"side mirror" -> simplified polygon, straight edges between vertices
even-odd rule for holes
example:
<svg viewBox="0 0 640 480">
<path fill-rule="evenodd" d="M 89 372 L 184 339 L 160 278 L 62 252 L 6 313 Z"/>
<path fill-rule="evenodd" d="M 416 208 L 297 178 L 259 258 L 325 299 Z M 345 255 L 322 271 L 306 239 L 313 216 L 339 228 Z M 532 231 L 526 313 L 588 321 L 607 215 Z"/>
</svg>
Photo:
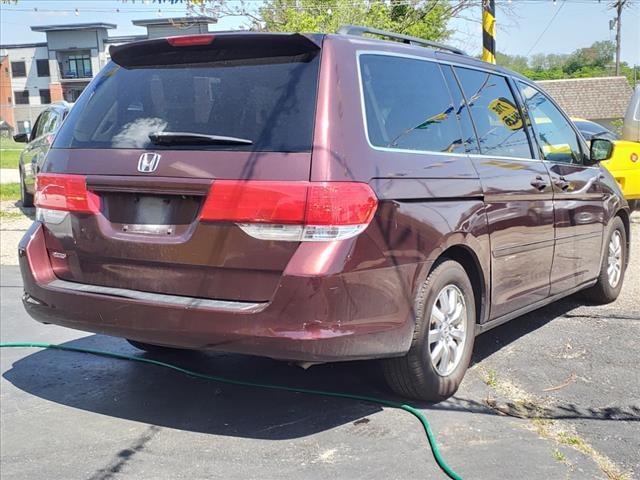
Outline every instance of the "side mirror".
<svg viewBox="0 0 640 480">
<path fill-rule="evenodd" d="M 27 143 L 29 139 L 29 135 L 26 133 L 18 133 L 13 136 L 13 140 L 16 142 L 21 143 Z"/>
<path fill-rule="evenodd" d="M 614 144 L 609 140 L 601 138 L 594 138 L 591 140 L 590 151 L 590 157 L 589 159 L 591 164 L 595 164 L 599 162 L 607 160 L 611 158 L 613 152 Z"/>
</svg>

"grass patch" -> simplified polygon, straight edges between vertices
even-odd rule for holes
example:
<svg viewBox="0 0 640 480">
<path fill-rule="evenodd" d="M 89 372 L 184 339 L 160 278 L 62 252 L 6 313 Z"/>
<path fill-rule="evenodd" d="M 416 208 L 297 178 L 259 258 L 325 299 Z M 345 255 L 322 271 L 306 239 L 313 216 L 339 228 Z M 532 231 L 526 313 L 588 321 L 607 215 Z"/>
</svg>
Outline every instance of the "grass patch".
<svg viewBox="0 0 640 480">
<path fill-rule="evenodd" d="M 25 143 L 19 143 L 14 141 L 13 138 L 9 137 L 0 136 L 0 149 L 17 149 L 21 150 L 25 147 Z"/>
<path fill-rule="evenodd" d="M 21 153 L 26 144 L 14 142 L 12 138 L 8 137 L 0 137 L 0 168 L 18 168 L 18 163 Z"/>
<path fill-rule="evenodd" d="M 492 388 L 496 388 L 498 384 L 498 379 L 497 374 L 495 370 L 489 370 L 486 374 L 484 378 L 484 380 L 485 384 Z"/>
<path fill-rule="evenodd" d="M 22 218 L 24 215 L 20 212 L 10 211 L 0 210 L 0 219 L 5 219 L 5 220 Z"/>
<path fill-rule="evenodd" d="M 6 184 L 0 184 L 0 200 L 4 201 L 19 200 L 20 198 L 20 183 L 8 183 Z"/>
<path fill-rule="evenodd" d="M 559 450 L 557 449 L 555 449 L 552 454 L 554 459 L 557 461 L 564 463 L 566 463 L 567 459 L 566 460 L 566 455 Z"/>
<path fill-rule="evenodd" d="M 13 168 L 17 169 L 21 152 L 21 150 L 8 150 L 4 148 L 0 148 L 0 168 Z"/>
</svg>

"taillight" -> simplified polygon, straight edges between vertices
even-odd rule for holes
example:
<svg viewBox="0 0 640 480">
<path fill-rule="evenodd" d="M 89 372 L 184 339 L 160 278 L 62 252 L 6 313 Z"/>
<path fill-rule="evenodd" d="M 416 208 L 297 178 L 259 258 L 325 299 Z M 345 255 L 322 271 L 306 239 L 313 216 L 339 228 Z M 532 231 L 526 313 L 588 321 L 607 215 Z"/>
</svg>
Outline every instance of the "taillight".
<svg viewBox="0 0 640 480">
<path fill-rule="evenodd" d="M 85 177 L 81 175 L 41 173 L 37 175 L 36 183 L 35 204 L 38 209 L 69 212 L 90 213 L 94 214 L 100 212 L 100 204 L 98 196 L 87 190 Z"/>
<path fill-rule="evenodd" d="M 232 222 L 238 224 L 246 233 L 257 238 L 272 240 L 310 241 L 343 239 L 355 236 L 364 230 L 373 218 L 377 205 L 377 197 L 367 184 L 351 182 L 296 182 L 215 180 L 201 212 L 201 221 Z"/>
<path fill-rule="evenodd" d="M 165 40 L 172 46 L 177 47 L 189 46 L 204 45 L 208 45 L 212 43 L 214 39 L 214 35 L 208 34 L 202 35 L 193 35 L 181 36 L 169 37 Z"/>
</svg>

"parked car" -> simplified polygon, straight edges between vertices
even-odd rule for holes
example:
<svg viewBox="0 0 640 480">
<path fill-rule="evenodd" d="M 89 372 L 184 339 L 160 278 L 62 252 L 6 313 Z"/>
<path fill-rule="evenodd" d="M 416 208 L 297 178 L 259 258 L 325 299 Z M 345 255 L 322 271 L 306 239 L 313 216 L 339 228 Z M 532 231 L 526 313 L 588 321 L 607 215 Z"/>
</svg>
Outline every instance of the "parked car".
<svg viewBox="0 0 640 480">
<path fill-rule="evenodd" d="M 608 159 L 613 145 L 606 139 L 593 139 L 590 149 L 564 112 L 528 78 L 465 55 L 456 49 L 397 34 L 358 27 L 344 27 L 339 34 L 223 33 L 155 39 L 111 47 L 111 60 L 84 91 L 58 133 L 37 181 L 37 220 L 19 244 L 25 308 L 37 321 L 126 338 L 135 346 L 150 352 L 166 347 L 245 353 L 308 364 L 361 359 L 382 359 L 382 369 L 392 389 L 402 395 L 434 402 L 454 394 L 470 362 L 475 335 L 572 293 L 588 289 L 590 302 L 612 302 L 620 293 L 628 260 L 629 210 L 616 181 L 598 162 Z M 396 41 L 367 38 L 363 33 L 381 35 Z"/>
<path fill-rule="evenodd" d="M 35 191 L 35 181 L 37 173 L 41 170 L 44 160 L 53 140 L 55 133 L 71 108 L 72 104 L 65 102 L 57 102 L 46 107 L 37 118 L 31 133 L 20 133 L 13 136 L 15 142 L 28 143 L 20 156 L 19 163 L 20 185 L 21 200 L 23 207 L 33 207 L 33 203 Z"/>
<path fill-rule="evenodd" d="M 602 165 L 606 167 L 611 173 L 620 186 L 632 210 L 640 208 L 640 142 L 621 140 L 618 135 L 606 128 L 594 122 L 577 118 L 572 120 L 587 142 L 591 142 L 592 138 L 605 138 L 612 141 L 614 145 L 613 153 L 610 159 L 602 162 Z"/>
</svg>

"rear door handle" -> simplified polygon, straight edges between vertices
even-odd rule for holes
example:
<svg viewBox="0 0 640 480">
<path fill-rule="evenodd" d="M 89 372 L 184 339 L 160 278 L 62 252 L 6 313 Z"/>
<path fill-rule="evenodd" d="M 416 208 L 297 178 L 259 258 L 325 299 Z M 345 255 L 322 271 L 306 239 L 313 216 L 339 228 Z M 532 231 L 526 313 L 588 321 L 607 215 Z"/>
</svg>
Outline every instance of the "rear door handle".
<svg viewBox="0 0 640 480">
<path fill-rule="evenodd" d="M 547 188 L 548 184 L 542 177 L 538 175 L 530 183 L 532 186 L 541 191 L 545 190 Z"/>
</svg>

